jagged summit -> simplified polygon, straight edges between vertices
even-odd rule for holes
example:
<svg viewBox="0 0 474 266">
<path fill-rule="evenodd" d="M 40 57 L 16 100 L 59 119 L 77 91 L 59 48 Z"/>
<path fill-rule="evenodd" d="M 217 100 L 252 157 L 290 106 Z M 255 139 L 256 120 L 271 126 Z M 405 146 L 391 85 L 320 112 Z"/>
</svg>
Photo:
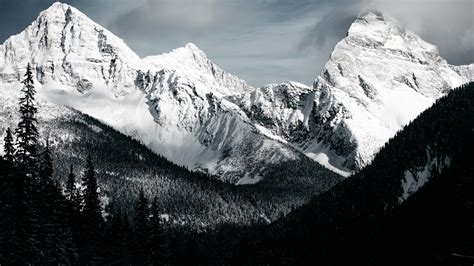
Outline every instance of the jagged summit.
<svg viewBox="0 0 474 266">
<path fill-rule="evenodd" d="M 410 54 L 413 60 L 423 60 L 428 56 L 433 59 L 441 61 L 443 60 L 439 55 L 437 47 L 422 40 L 419 36 L 408 30 L 397 20 L 380 12 L 374 12 L 368 11 L 359 15 L 358 17 L 348 30 L 348 36 L 345 40 L 352 41 L 354 45 L 359 45 L 373 48 L 391 50 L 399 50 Z"/>
<path fill-rule="evenodd" d="M 38 83 L 45 84 L 53 81 L 76 88 L 81 93 L 87 92 L 96 86 L 109 86 L 115 95 L 123 95 L 129 92 L 133 86 L 133 80 L 127 78 L 133 76 L 137 68 L 141 65 L 140 59 L 122 40 L 92 20 L 75 8 L 63 3 L 54 3 L 51 7 L 44 11 L 22 32 L 7 39 L 4 44 L 0 46 L 0 53 L 5 56 L 0 57 L 0 70 L 4 76 L 16 77 L 29 62 L 36 70 Z"/>
<path fill-rule="evenodd" d="M 367 12 L 360 15 L 350 27 L 347 36 L 337 44 L 322 72 L 313 84 L 316 90 L 316 105 L 315 120 L 317 124 L 317 139 L 322 143 L 344 159 L 341 166 L 350 169 L 359 169 L 369 163 L 376 152 L 386 141 L 411 120 L 428 107 L 437 99 L 467 80 L 457 72 L 467 72 L 464 67 L 457 71 L 440 56 L 437 47 L 422 40 L 419 36 L 408 30 L 396 20 L 380 13 Z"/>
<path fill-rule="evenodd" d="M 312 89 L 304 89 L 304 86 L 294 86 L 290 83 L 272 84 L 257 89 L 239 98 L 237 103 L 259 127 L 262 132 L 290 143 L 310 157 L 331 169 L 344 175 L 367 165 L 381 146 L 400 129 L 439 98 L 455 87 L 472 80 L 474 65 L 466 66 L 451 66 L 439 54 L 438 49 L 407 29 L 395 19 L 376 11 L 366 11 L 361 13 L 348 30 L 347 36 L 337 44 L 322 72 L 315 81 Z"/>
<path fill-rule="evenodd" d="M 148 65 L 152 69 L 156 70 L 163 69 L 169 69 L 177 71 L 182 76 L 185 78 L 195 80 L 212 87 L 214 92 L 221 95 L 226 96 L 244 93 L 252 89 L 246 82 L 233 75 L 227 73 L 207 58 L 206 54 L 193 43 L 187 43 L 184 47 L 178 48 L 168 53 L 154 56 L 148 56 L 143 59 L 144 63 Z M 228 89 L 232 87 L 232 91 Z"/>
</svg>

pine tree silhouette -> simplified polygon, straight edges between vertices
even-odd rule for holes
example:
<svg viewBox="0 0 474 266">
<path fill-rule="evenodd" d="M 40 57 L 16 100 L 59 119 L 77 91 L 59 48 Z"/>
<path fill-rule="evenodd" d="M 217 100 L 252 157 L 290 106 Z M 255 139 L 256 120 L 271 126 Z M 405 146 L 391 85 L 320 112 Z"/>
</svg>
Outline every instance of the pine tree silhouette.
<svg viewBox="0 0 474 266">
<path fill-rule="evenodd" d="M 162 241 L 163 234 L 161 226 L 161 221 L 159 213 L 158 202 L 156 196 L 153 200 L 150 211 L 151 215 L 148 235 L 149 243 L 149 250 L 150 263 L 160 263 L 163 257 L 165 248 Z"/>
<path fill-rule="evenodd" d="M 45 149 L 41 155 L 40 158 L 41 158 L 39 170 L 40 183 L 44 184 L 43 185 L 43 186 L 48 185 L 53 181 L 51 179 L 53 175 L 53 164 L 50 151 L 49 140 L 47 140 Z"/>
<path fill-rule="evenodd" d="M 20 121 L 19 121 L 18 126 L 15 132 L 17 140 L 16 145 L 16 162 L 19 166 L 20 170 L 22 170 L 28 178 L 35 178 L 37 167 L 37 142 L 38 132 L 36 126 L 37 122 L 36 118 L 37 108 L 35 105 L 35 96 L 36 92 L 34 86 L 33 76 L 30 64 L 28 64 L 24 80 L 22 81 L 23 85 L 22 90 L 23 95 L 19 100 Z"/>
<path fill-rule="evenodd" d="M 15 152 L 14 142 L 11 129 L 8 127 L 6 131 L 6 134 L 4 140 L 4 153 L 5 151 L 4 160 L 8 163 L 13 165 Z"/>
<path fill-rule="evenodd" d="M 100 202 L 99 197 L 97 181 L 91 155 L 89 153 L 86 163 L 86 167 L 82 181 L 84 189 L 82 197 L 83 197 L 83 204 L 84 204 L 82 212 L 84 217 L 86 221 L 86 225 L 91 230 L 95 232 L 99 229 L 102 223 L 102 219 Z"/>
<path fill-rule="evenodd" d="M 74 172 L 73 166 L 71 163 L 70 167 L 70 171 L 66 182 L 66 196 L 68 200 L 72 203 L 74 202 L 74 197 L 76 196 L 75 179 L 76 178 Z"/>
<path fill-rule="evenodd" d="M 150 212 L 148 200 L 144 192 L 141 188 L 137 200 L 135 204 L 134 229 L 134 242 L 133 246 L 136 247 L 134 264 L 144 264 L 146 261 L 146 256 L 149 255 L 146 248 L 149 248 L 149 238 L 148 233 Z"/>
</svg>

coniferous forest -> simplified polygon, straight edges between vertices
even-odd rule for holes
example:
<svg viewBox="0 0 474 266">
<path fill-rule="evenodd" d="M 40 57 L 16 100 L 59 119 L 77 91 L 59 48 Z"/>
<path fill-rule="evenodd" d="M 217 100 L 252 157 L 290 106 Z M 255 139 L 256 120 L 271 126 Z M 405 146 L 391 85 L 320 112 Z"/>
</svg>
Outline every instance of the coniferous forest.
<svg viewBox="0 0 474 266">
<path fill-rule="evenodd" d="M 474 249 L 474 162 L 472 152 L 474 148 L 474 82 L 454 90 L 437 102 L 401 131 L 382 148 L 370 165 L 329 190 L 315 197 L 308 203 L 268 226 L 234 227 L 228 226 L 211 234 L 204 234 L 196 239 L 205 239 L 211 245 L 184 257 L 188 258 L 194 255 L 196 260 L 202 259 L 202 263 L 223 264 L 231 261 L 238 264 L 287 264 L 374 265 L 472 265 L 474 258 L 470 255 Z M 404 201 L 400 196 L 403 189 L 401 181 L 407 172 L 423 172 L 430 169 L 431 179 L 414 194 Z M 232 244 L 221 239 L 231 236 L 239 236 L 239 240 L 232 239 Z M 209 254 L 213 254 L 206 258 L 198 254 Z"/>
</svg>

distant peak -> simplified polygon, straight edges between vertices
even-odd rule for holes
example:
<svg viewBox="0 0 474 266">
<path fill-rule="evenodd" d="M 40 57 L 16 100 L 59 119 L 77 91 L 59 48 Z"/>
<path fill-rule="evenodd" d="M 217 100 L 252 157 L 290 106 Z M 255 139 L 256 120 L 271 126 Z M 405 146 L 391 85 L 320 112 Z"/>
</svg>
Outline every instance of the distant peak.
<svg viewBox="0 0 474 266">
<path fill-rule="evenodd" d="M 363 11 L 359 14 L 357 19 L 360 20 L 370 21 L 371 20 L 378 20 L 383 21 L 385 20 L 385 16 L 384 15 L 381 11 L 374 9 L 369 9 Z"/>
<path fill-rule="evenodd" d="M 59 2 L 54 2 L 50 7 L 43 11 L 43 13 L 45 12 L 47 13 L 60 11 L 61 12 L 66 12 L 69 8 L 70 10 L 71 6 L 65 3 Z"/>
<path fill-rule="evenodd" d="M 171 52 L 160 55 L 158 55 L 158 57 L 163 56 L 170 56 L 179 57 L 190 58 L 190 55 L 193 60 L 207 60 L 207 57 L 205 53 L 193 43 L 188 43 L 184 46 L 173 50 Z"/>
<path fill-rule="evenodd" d="M 76 19 L 79 18 L 88 20 L 92 20 L 89 17 L 76 8 L 68 4 L 60 2 L 54 2 L 50 7 L 40 13 L 39 17 L 42 17 L 52 19 L 63 16 L 69 17 L 73 14 Z"/>
<path fill-rule="evenodd" d="M 356 19 L 352 24 L 348 31 L 348 35 L 366 36 L 383 43 L 383 39 L 387 39 L 396 35 L 400 35 L 402 36 L 406 34 L 406 30 L 404 26 L 397 20 L 377 10 L 370 9 L 361 12 Z"/>
<path fill-rule="evenodd" d="M 292 86 L 301 88 L 306 89 L 310 89 L 310 87 L 304 84 L 299 82 L 293 81 L 290 80 L 290 81 L 285 82 L 289 84 Z"/>
<path fill-rule="evenodd" d="M 185 46 L 185 48 L 193 51 L 201 51 L 202 53 L 202 50 L 197 47 L 194 43 L 187 43 Z"/>
<path fill-rule="evenodd" d="M 184 48 L 185 49 L 190 52 L 191 52 L 194 58 L 198 57 L 202 58 L 207 59 L 207 56 L 204 51 L 199 48 L 198 46 L 193 43 L 187 43 Z"/>
</svg>

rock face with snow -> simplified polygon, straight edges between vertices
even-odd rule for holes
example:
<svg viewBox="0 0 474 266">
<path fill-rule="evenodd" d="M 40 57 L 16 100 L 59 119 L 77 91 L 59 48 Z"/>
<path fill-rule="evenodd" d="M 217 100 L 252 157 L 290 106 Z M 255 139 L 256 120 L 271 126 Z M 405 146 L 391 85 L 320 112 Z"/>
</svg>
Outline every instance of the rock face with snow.
<svg viewBox="0 0 474 266">
<path fill-rule="evenodd" d="M 147 96 L 149 109 L 155 121 L 155 132 L 146 144 L 175 162 L 195 168 L 207 169 L 227 180 L 241 184 L 258 182 L 262 176 L 263 170 L 278 162 L 290 160 L 299 160 L 303 155 L 289 146 L 272 139 L 260 133 L 252 124 L 248 117 L 234 104 L 225 99 L 204 84 L 197 82 L 189 82 L 188 78 L 180 76 L 177 72 L 165 69 L 153 74 L 150 72 L 138 74 L 136 84 Z"/>
<path fill-rule="evenodd" d="M 28 63 L 32 64 L 36 71 L 36 78 L 42 85 L 54 80 L 64 85 L 77 88 L 79 92 L 84 93 L 96 86 L 106 86 L 111 88 L 116 95 L 123 95 L 133 89 L 133 77 L 136 69 L 140 63 L 140 58 L 117 37 L 88 18 L 82 13 L 73 7 L 59 3 L 54 3 L 50 8 L 40 13 L 37 19 L 21 33 L 10 37 L 0 48 L 0 72 L 6 77 L 17 78 L 18 73 L 22 72 Z"/>
<path fill-rule="evenodd" d="M 313 90 L 305 85 L 294 82 L 289 82 L 280 84 L 272 84 L 256 89 L 251 92 L 235 97 L 230 97 L 230 100 L 237 104 L 258 127 L 265 134 L 275 137 L 281 137 L 282 140 L 293 142 L 300 142 L 305 140 L 309 132 L 309 122 L 314 95 Z"/>
<path fill-rule="evenodd" d="M 55 2 L 49 9 L 40 13 L 39 17 L 23 32 L 8 39 L 0 48 L 0 70 L 2 83 L 18 83 L 26 65 L 30 62 L 36 71 L 39 95 L 51 102 L 68 106 L 97 118 L 124 133 L 140 140 L 154 151 L 163 155 L 175 163 L 214 174 L 227 181 L 242 184 L 259 182 L 267 167 L 282 161 L 297 160 L 303 155 L 292 147 L 264 135 L 252 124 L 244 112 L 225 98 L 249 92 L 253 89 L 240 79 L 225 72 L 209 60 L 203 52 L 193 44 L 189 44 L 170 53 L 141 59 L 117 37 L 71 6 Z"/>
<path fill-rule="evenodd" d="M 231 74 L 227 73 L 208 59 L 204 52 L 195 45 L 189 42 L 186 46 L 176 49 L 171 52 L 155 56 L 150 56 L 143 58 L 146 67 L 154 70 L 169 69 L 175 70 L 177 74 L 189 81 L 198 82 L 212 88 L 214 93 L 222 95 L 232 95 L 239 94 L 250 91 L 252 88 L 246 82 Z"/>
<path fill-rule="evenodd" d="M 338 167 L 346 168 L 351 170 L 359 169 L 369 163 L 379 148 L 400 129 L 433 103 L 452 89 L 472 79 L 473 66 L 451 67 L 439 54 L 437 48 L 403 27 L 398 21 L 376 12 L 367 12 L 359 16 L 349 29 L 348 36 L 338 43 L 320 76 L 316 79 L 314 86 L 316 93 L 313 113 L 316 127 L 315 132 L 316 136 L 315 140 L 330 148 L 335 154 L 344 159 Z"/>
<path fill-rule="evenodd" d="M 376 12 L 367 12 L 360 15 L 350 28 L 347 37 L 337 44 L 322 72 L 311 88 L 293 83 L 287 83 L 262 87 L 233 99 L 257 125 L 261 126 L 260 130 L 290 143 L 310 157 L 337 172 L 346 175 L 370 163 L 376 152 L 400 129 L 433 103 L 437 99 L 461 84 L 474 80 L 474 65 L 462 66 L 450 66 L 439 54 L 437 48 L 403 27 L 399 22 Z"/>
</svg>

